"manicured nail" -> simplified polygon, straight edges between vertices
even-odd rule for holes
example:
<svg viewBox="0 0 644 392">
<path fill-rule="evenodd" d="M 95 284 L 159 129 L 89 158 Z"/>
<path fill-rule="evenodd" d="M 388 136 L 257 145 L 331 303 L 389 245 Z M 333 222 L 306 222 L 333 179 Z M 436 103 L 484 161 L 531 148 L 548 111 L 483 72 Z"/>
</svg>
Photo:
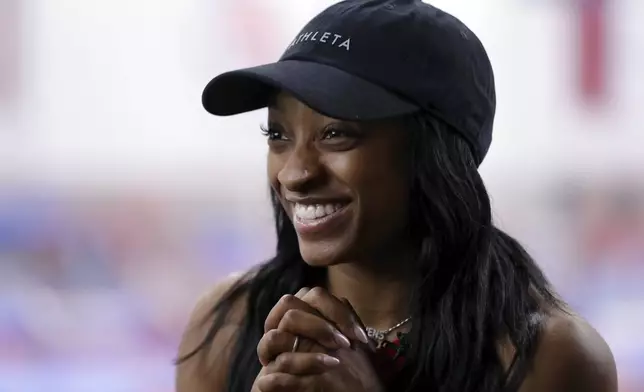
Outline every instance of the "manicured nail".
<svg viewBox="0 0 644 392">
<path fill-rule="evenodd" d="M 309 290 L 310 292 L 310 288 L 306 287 L 302 287 L 295 295 L 295 297 L 300 298 L 301 298 L 308 293 Z"/>
<path fill-rule="evenodd" d="M 350 348 L 351 347 L 351 343 L 349 339 L 339 332 L 335 332 L 334 334 L 336 342 L 342 347 L 346 348 Z"/>
<path fill-rule="evenodd" d="M 369 340 L 366 333 L 362 327 L 356 326 L 354 330 L 355 330 L 356 337 L 363 343 L 368 344 L 369 342 Z"/>
<path fill-rule="evenodd" d="M 334 357 L 324 354 L 322 354 L 321 357 L 322 363 L 327 366 L 331 367 L 336 366 L 340 364 L 340 360 Z"/>
</svg>

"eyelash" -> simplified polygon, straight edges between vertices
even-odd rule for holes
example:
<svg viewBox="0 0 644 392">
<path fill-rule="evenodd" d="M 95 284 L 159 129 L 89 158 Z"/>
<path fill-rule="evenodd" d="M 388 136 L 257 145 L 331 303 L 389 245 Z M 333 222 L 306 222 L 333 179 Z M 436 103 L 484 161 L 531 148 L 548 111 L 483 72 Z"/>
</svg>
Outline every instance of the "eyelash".
<svg viewBox="0 0 644 392">
<path fill-rule="evenodd" d="M 322 139 L 326 139 L 330 138 L 327 136 L 342 137 L 351 137 L 352 135 L 351 133 L 345 130 L 337 128 L 330 128 L 326 130 L 325 131 L 322 136 Z"/>
<path fill-rule="evenodd" d="M 354 135 L 349 131 L 344 130 L 339 128 L 334 128 L 332 127 L 326 130 L 325 130 L 322 136 L 322 140 L 328 139 L 332 139 L 334 137 L 353 137 Z M 264 125 L 260 125 L 260 129 L 262 134 L 270 140 L 283 140 L 283 132 L 269 126 Z"/>
<path fill-rule="evenodd" d="M 260 125 L 260 129 L 262 134 L 270 140 L 281 140 L 282 138 L 282 132 L 280 131 L 265 125 Z"/>
</svg>

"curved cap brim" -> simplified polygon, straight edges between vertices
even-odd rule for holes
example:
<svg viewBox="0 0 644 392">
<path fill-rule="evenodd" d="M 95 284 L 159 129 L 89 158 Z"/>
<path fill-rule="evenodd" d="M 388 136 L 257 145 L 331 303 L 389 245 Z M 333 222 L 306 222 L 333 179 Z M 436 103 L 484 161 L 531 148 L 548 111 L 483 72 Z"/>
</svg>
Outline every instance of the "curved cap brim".
<svg viewBox="0 0 644 392">
<path fill-rule="evenodd" d="M 311 108 L 322 114 L 336 119 L 360 121 L 383 119 L 414 113 L 420 110 L 418 106 L 381 87 L 349 73 L 328 65 L 318 63 L 294 60 L 286 60 L 278 62 L 225 73 L 213 78 L 203 91 L 202 102 L 205 109 L 214 115 L 225 116 L 247 112 L 266 107 L 274 92 L 284 90 Z"/>
</svg>

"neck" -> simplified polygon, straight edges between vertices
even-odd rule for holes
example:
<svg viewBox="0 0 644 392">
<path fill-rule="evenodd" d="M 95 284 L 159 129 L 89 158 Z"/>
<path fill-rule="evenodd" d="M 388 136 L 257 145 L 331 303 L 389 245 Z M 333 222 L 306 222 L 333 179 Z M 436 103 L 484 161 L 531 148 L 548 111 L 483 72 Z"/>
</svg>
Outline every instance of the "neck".
<svg viewBox="0 0 644 392">
<path fill-rule="evenodd" d="M 373 263 L 348 262 L 328 267 L 327 282 L 327 288 L 335 296 L 339 298 L 346 298 L 351 304 L 361 319 L 365 326 L 384 331 L 410 316 L 409 301 L 411 294 L 412 277 L 411 268 L 405 268 L 405 263 L 411 258 L 400 258 L 379 265 L 393 266 L 397 268 L 375 268 Z"/>
</svg>

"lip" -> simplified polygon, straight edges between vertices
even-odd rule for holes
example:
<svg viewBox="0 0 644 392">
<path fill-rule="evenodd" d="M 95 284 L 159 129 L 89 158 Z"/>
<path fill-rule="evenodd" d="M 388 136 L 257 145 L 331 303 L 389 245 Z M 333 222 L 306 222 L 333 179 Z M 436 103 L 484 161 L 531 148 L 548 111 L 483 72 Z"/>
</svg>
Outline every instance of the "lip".
<svg viewBox="0 0 644 392">
<path fill-rule="evenodd" d="M 315 196 L 299 197 L 292 195 L 288 195 L 284 198 L 287 202 L 295 204 L 296 203 L 308 205 L 311 204 L 319 204 L 338 203 L 347 204 L 352 200 L 347 197 L 341 197 L 335 196 L 329 197 L 321 196 Z"/>
<path fill-rule="evenodd" d="M 303 221 L 297 218 L 295 214 L 293 214 L 293 222 L 296 232 L 302 237 L 316 237 L 327 234 L 337 234 L 333 230 L 342 225 L 347 218 L 351 203 L 347 203 L 333 213 L 322 218 L 311 221 Z"/>
</svg>

